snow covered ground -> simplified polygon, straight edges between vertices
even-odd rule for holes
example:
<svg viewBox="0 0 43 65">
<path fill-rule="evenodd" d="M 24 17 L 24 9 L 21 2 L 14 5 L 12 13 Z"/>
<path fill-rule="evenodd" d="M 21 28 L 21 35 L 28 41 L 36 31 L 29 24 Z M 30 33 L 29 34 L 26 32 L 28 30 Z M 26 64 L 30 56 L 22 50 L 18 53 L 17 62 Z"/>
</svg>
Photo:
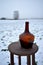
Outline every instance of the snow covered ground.
<svg viewBox="0 0 43 65">
<path fill-rule="evenodd" d="M 19 36 L 25 29 L 25 22 L 26 20 L 0 20 L 0 65 L 8 65 L 10 62 L 10 54 L 8 50 L 6 49 L 8 49 L 8 45 L 12 42 L 18 41 L 19 40 Z M 35 40 L 34 41 L 39 47 L 39 49 L 37 53 L 36 52 L 35 60 L 37 61 L 37 65 L 43 65 L 43 20 L 28 20 L 30 23 L 29 24 L 29 28 L 30 32 L 34 34 L 35 36 Z M 27 60 L 26 62 L 26 57 L 22 57 L 22 65 L 24 65 L 25 64 L 26 65 Z M 18 61 L 18 56 L 15 55 L 15 65 L 17 65 Z"/>
</svg>

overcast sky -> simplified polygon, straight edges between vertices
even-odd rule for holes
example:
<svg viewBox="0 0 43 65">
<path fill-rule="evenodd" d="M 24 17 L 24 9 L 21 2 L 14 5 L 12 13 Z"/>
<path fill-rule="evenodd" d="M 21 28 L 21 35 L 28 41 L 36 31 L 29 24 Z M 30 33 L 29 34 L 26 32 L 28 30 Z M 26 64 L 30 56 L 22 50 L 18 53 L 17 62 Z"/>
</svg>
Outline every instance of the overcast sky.
<svg viewBox="0 0 43 65">
<path fill-rule="evenodd" d="M 19 12 L 20 18 L 26 18 L 33 17 L 31 18 L 38 17 L 43 17 L 43 0 L 0 0 L 0 17 L 2 17 L 13 18 L 13 14 L 15 10 L 18 10 Z"/>
</svg>

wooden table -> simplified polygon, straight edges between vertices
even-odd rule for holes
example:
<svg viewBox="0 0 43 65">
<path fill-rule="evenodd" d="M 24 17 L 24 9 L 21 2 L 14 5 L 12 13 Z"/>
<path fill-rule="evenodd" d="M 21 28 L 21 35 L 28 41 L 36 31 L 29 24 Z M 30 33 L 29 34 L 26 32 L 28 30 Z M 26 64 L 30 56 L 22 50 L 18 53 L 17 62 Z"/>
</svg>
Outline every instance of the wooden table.
<svg viewBox="0 0 43 65">
<path fill-rule="evenodd" d="M 9 52 L 10 50 L 10 58 L 11 62 L 10 60 L 11 64 L 12 65 L 14 65 L 14 54 L 18 55 L 19 65 L 21 65 L 21 56 L 27 56 L 27 65 L 31 65 L 31 60 L 30 55 L 32 55 L 32 65 L 35 65 L 35 54 L 38 50 L 38 46 L 35 44 L 33 44 L 33 47 L 28 49 L 25 49 L 20 46 L 20 42 L 16 41 L 18 42 L 12 42 L 8 47 Z"/>
</svg>

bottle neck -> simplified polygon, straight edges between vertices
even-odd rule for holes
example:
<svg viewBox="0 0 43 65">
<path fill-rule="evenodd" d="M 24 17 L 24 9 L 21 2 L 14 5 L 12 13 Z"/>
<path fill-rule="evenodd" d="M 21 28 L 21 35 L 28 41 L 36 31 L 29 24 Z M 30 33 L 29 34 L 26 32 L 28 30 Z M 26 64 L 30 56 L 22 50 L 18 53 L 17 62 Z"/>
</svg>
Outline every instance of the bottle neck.
<svg viewBox="0 0 43 65">
<path fill-rule="evenodd" d="M 29 22 L 25 22 L 25 32 L 29 32 Z"/>
</svg>

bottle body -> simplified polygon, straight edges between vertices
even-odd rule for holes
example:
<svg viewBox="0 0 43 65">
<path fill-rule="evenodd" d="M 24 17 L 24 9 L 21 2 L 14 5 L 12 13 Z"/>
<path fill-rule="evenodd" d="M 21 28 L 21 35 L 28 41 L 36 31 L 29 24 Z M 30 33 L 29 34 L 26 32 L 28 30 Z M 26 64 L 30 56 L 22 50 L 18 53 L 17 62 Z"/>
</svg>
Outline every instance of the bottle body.
<svg viewBox="0 0 43 65">
<path fill-rule="evenodd" d="M 19 37 L 20 42 L 21 46 L 22 47 L 27 49 L 28 48 L 32 48 L 32 47 L 34 40 L 34 35 L 29 32 L 29 22 L 26 22 L 25 25 L 25 29 L 24 33 L 22 33 Z"/>
</svg>

